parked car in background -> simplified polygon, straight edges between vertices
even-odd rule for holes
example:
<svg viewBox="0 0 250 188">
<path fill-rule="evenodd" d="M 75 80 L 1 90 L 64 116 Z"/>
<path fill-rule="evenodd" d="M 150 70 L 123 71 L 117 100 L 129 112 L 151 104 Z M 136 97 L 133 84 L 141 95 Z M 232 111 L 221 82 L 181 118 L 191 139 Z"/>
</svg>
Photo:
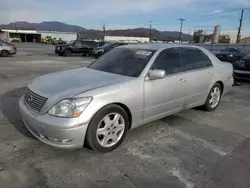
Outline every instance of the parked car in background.
<svg viewBox="0 0 250 188">
<path fill-rule="evenodd" d="M 237 80 L 250 80 L 250 53 L 248 53 L 245 57 L 233 64 L 234 70 L 234 78 Z"/>
<path fill-rule="evenodd" d="M 100 57 L 100 56 L 114 48 L 119 46 L 128 45 L 128 43 L 118 42 L 114 42 L 116 43 L 107 43 L 102 46 L 97 48 L 93 50 L 93 54 L 92 55 L 96 58 Z"/>
<path fill-rule="evenodd" d="M 240 50 L 239 49 L 231 48 L 224 48 L 226 49 L 222 49 L 221 52 L 231 52 L 232 54 L 232 52 L 236 53 L 240 53 Z"/>
<path fill-rule="evenodd" d="M 118 47 L 112 50 L 92 63 L 87 67 L 45 75 L 34 80 L 28 87 L 25 93 L 21 98 L 19 102 L 20 112 L 25 125 L 34 136 L 41 141 L 52 146 L 62 148 L 81 148 L 86 143 L 93 149 L 100 152 L 107 152 L 112 150 L 119 146 L 126 136 L 128 130 L 178 112 L 198 106 L 203 106 L 206 111 L 214 111 L 218 106 L 223 94 L 230 90 L 233 84 L 233 66 L 229 63 L 224 63 L 220 61 L 209 51 L 201 47 L 171 44 L 146 44 L 144 45 L 130 45 Z"/>
<path fill-rule="evenodd" d="M 221 51 L 221 52 L 216 54 L 216 57 L 222 61 L 231 62 L 229 63 L 234 63 L 238 61 L 246 55 L 247 54 L 243 52 L 238 49 L 232 48 L 227 48 L 222 50 Z"/>
<path fill-rule="evenodd" d="M 73 41 L 69 41 L 67 44 L 63 45 L 56 45 L 55 48 L 55 53 L 59 54 L 61 56 L 71 56 L 71 54 L 76 54 L 87 55 L 91 55 L 93 50 L 93 47 L 91 47 L 85 43 L 83 42 L 85 41 L 77 40 L 71 40 Z"/>
<path fill-rule="evenodd" d="M 8 56 L 16 54 L 17 50 L 16 46 L 13 44 L 5 42 L 1 40 L 0 41 L 0 56 L 4 57 L 8 57 Z"/>
</svg>

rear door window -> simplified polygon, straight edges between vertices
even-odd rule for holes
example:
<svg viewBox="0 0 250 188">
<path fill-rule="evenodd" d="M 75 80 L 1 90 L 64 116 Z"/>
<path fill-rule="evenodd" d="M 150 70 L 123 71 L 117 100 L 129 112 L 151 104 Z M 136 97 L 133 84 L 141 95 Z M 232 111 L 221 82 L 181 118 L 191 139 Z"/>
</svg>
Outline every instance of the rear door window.
<svg viewBox="0 0 250 188">
<path fill-rule="evenodd" d="M 209 57 L 203 52 L 199 49 L 195 48 L 182 48 L 181 55 L 182 61 L 185 65 L 185 67 L 187 71 L 192 70 L 198 69 L 207 68 L 212 66 L 212 63 Z"/>
<path fill-rule="evenodd" d="M 80 41 L 76 41 L 75 44 L 76 47 L 81 47 L 82 45 Z"/>
</svg>

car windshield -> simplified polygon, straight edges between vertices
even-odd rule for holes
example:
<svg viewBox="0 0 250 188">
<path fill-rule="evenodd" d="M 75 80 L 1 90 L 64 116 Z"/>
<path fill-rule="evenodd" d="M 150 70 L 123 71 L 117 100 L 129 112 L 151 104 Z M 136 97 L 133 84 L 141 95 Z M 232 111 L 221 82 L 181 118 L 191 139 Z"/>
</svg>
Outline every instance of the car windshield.
<svg viewBox="0 0 250 188">
<path fill-rule="evenodd" d="M 103 45 L 99 48 L 106 48 L 111 46 L 111 43 L 107 43 Z"/>
<path fill-rule="evenodd" d="M 138 77 L 141 73 L 155 52 L 156 51 L 150 50 L 139 49 L 123 48 L 115 48 L 109 52 L 99 58 L 94 62 L 88 66 L 88 68 L 111 73 L 116 74 L 133 77 Z"/>
<path fill-rule="evenodd" d="M 244 57 L 244 59 L 249 60 L 250 60 L 250 53 L 248 54 Z"/>
<path fill-rule="evenodd" d="M 70 41 L 66 44 L 71 45 L 76 41 L 72 40 Z"/>
</svg>

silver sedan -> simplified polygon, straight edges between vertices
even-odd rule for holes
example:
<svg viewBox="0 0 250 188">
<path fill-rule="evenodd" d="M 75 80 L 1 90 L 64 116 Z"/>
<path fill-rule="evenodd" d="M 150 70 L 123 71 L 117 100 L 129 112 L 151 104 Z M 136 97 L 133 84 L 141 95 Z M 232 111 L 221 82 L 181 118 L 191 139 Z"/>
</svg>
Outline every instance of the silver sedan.
<svg viewBox="0 0 250 188">
<path fill-rule="evenodd" d="M 27 88 L 25 94 L 21 98 L 19 102 L 20 111 L 23 121 L 27 128 L 36 138 L 49 145 L 61 148 L 81 148 L 86 144 L 94 150 L 101 152 L 107 152 L 113 150 L 121 144 L 127 134 L 128 130 L 175 113 L 198 106 L 202 106 L 205 110 L 210 111 L 215 110 L 219 105 L 222 95 L 228 91 L 233 86 L 233 69 L 231 64 L 219 61 L 216 57 L 204 48 L 194 46 L 167 44 L 163 45 L 147 44 L 143 45 L 131 45 L 115 48 L 92 63 L 88 67 L 72 70 L 49 74 L 35 79 Z"/>
</svg>

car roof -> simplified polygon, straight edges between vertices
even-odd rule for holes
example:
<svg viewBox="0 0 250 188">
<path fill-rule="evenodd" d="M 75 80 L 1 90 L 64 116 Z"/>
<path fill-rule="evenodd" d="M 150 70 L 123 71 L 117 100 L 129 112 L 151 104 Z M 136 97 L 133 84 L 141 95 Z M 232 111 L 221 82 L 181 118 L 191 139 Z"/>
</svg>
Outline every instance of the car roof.
<svg viewBox="0 0 250 188">
<path fill-rule="evenodd" d="M 168 48 L 179 47 L 192 47 L 200 49 L 204 49 L 202 47 L 186 44 L 131 44 L 124 46 L 120 47 L 120 48 L 124 47 L 129 48 L 135 48 L 149 50 L 160 50 Z"/>
</svg>

